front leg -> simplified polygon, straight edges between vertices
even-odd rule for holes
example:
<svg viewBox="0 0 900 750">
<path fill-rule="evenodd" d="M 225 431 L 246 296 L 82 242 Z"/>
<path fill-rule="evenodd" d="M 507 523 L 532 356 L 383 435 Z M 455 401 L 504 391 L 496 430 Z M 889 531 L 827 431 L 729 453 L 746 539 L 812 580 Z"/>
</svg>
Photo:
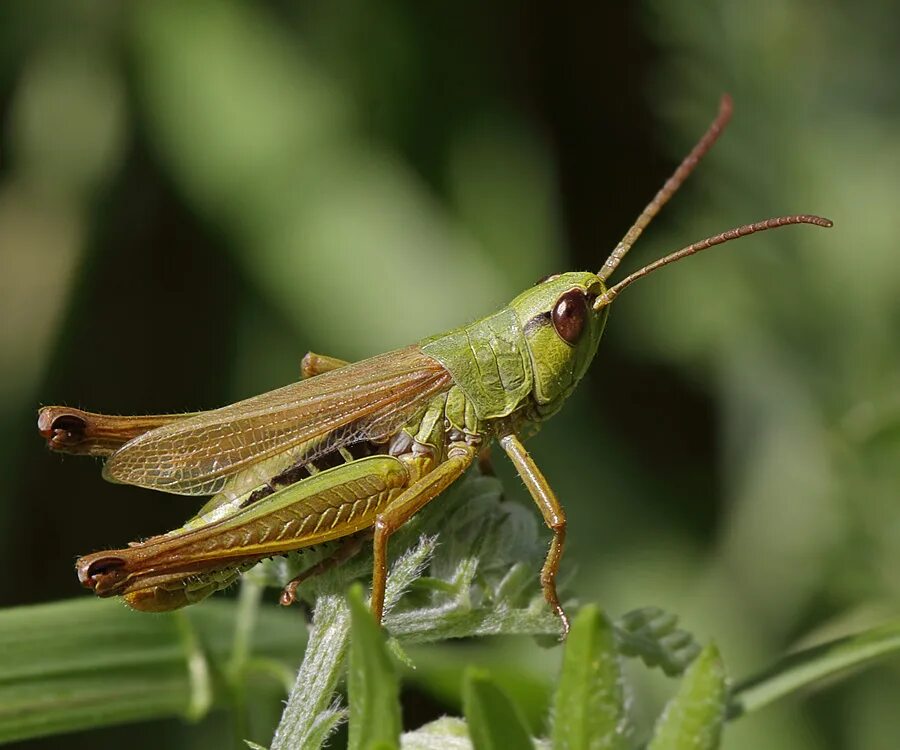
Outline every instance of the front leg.
<svg viewBox="0 0 900 750">
<path fill-rule="evenodd" d="M 535 502 L 540 510 L 546 524 L 554 533 L 541 573 L 541 584 L 544 596 L 551 607 L 561 620 L 563 629 L 563 638 L 567 637 L 569 630 L 569 620 L 559 600 L 556 588 L 556 579 L 565 543 L 567 523 L 565 513 L 555 494 L 538 467 L 519 439 L 515 434 L 508 434 L 498 440 L 511 460 Z"/>
</svg>

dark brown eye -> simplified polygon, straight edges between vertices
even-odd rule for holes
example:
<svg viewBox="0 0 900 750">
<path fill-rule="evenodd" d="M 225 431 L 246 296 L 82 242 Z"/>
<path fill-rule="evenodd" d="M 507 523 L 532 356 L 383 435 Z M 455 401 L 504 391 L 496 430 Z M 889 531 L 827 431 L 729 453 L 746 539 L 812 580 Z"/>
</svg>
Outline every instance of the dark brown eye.
<svg viewBox="0 0 900 750">
<path fill-rule="evenodd" d="M 587 301 L 583 292 L 575 289 L 562 295 L 557 301 L 552 312 L 552 321 L 557 334 L 566 342 L 572 345 L 576 344 L 582 334 L 588 314 Z"/>
</svg>

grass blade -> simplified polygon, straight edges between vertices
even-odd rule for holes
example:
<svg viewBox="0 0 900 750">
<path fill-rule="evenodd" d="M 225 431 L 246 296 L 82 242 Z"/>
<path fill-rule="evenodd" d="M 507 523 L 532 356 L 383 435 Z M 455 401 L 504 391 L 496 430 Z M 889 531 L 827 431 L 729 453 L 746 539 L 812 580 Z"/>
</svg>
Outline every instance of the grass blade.
<svg viewBox="0 0 900 750">
<path fill-rule="evenodd" d="M 0 742 L 4 742 L 154 718 L 177 716 L 197 720 L 212 707 L 224 705 L 229 692 L 222 678 L 231 653 L 235 606 L 229 601 L 206 602 L 185 612 L 153 616 L 132 612 L 116 601 L 82 598 L 56 603 L 13 608 L 0 611 Z M 254 654 L 293 661 L 302 650 L 303 638 L 294 618 L 275 610 L 260 613 L 261 625 L 254 640 Z"/>
</svg>

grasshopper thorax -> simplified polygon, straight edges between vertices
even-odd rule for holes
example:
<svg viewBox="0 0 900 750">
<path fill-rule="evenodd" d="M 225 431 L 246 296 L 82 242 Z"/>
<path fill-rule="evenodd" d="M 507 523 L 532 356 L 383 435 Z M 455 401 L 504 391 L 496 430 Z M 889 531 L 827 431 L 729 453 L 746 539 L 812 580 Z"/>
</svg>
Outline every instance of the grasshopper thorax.
<svg viewBox="0 0 900 750">
<path fill-rule="evenodd" d="M 510 304 L 519 319 L 531 359 L 534 380 L 532 395 L 540 416 L 550 415 L 558 409 L 577 384 L 589 366 L 596 352 L 608 314 L 608 305 L 595 310 L 594 302 L 607 288 L 596 274 L 588 272 L 569 272 L 548 277 L 515 298 Z"/>
</svg>

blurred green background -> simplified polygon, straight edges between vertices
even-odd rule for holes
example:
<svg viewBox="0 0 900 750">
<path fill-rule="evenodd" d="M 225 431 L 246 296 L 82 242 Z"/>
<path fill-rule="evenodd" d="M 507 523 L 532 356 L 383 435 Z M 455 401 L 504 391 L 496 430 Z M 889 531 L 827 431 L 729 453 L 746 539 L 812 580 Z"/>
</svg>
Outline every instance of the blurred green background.
<svg viewBox="0 0 900 750">
<path fill-rule="evenodd" d="M 212 408 L 296 380 L 301 355 L 309 349 L 348 359 L 370 356 L 485 314 L 543 275 L 562 270 L 595 269 L 709 121 L 724 90 L 735 96 L 735 119 L 721 143 L 628 257 L 627 269 L 730 226 L 784 213 L 816 212 L 834 219 L 835 229 L 789 228 L 712 251 L 636 285 L 616 303 L 595 367 L 565 410 L 529 444 L 570 513 L 571 542 L 564 567 L 580 600 L 596 600 L 612 614 L 652 603 L 677 612 L 701 640 L 716 639 L 733 676 L 745 676 L 801 641 L 853 631 L 896 611 L 900 590 L 900 255 L 895 237 L 900 193 L 900 14 L 885 0 L 667 3 L 394 3 L 375 0 L 137 2 L 18 0 L 0 4 L 0 477 L 0 605 L 83 596 L 71 569 L 75 555 L 168 530 L 192 513 L 192 501 L 101 482 L 98 463 L 49 455 L 34 431 L 36 406 L 55 402 L 119 414 Z M 900 735 L 900 665 L 895 661 L 815 695 L 795 698 L 728 728 L 726 748 L 897 748 Z M 219 747 L 221 715 L 193 728 L 169 722 L 28 743 L 26 747 Z M 559 656 L 520 639 L 476 644 L 467 655 L 541 685 L 552 679 Z M 405 710 L 409 727 L 457 707 L 445 696 L 449 660 L 439 648 L 424 656 Z M 651 681 L 641 704 L 651 716 L 667 687 Z M 498 456 L 511 497 L 526 502 L 523 488 Z"/>
</svg>

